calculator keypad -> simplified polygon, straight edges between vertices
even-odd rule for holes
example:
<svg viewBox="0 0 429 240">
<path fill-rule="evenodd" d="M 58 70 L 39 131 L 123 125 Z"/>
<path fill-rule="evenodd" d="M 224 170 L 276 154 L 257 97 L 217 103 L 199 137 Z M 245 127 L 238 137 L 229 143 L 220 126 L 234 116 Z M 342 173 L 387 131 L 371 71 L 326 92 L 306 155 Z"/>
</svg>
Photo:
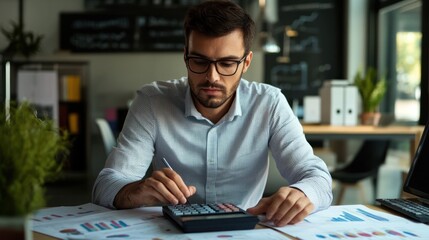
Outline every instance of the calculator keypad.
<svg viewBox="0 0 429 240">
<path fill-rule="evenodd" d="M 162 207 L 163 214 L 170 220 L 181 228 L 185 232 L 196 232 L 219 231 L 253 229 L 259 221 L 258 217 L 247 213 L 247 212 L 233 204 L 229 203 L 214 203 L 212 204 L 190 204 L 168 205 Z"/>
<path fill-rule="evenodd" d="M 227 203 L 217 203 L 213 204 L 186 204 L 172 205 L 167 207 L 177 216 L 189 216 L 193 215 L 210 214 L 220 214 L 231 213 L 240 212 L 240 209 L 233 204 Z"/>
</svg>

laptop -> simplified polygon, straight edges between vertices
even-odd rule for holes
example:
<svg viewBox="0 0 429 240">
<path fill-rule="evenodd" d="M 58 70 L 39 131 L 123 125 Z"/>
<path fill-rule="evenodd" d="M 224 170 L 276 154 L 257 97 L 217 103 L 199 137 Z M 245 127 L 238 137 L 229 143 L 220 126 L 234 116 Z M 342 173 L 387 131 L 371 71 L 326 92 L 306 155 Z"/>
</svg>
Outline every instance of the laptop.
<svg viewBox="0 0 429 240">
<path fill-rule="evenodd" d="M 390 199 L 377 199 L 375 200 L 383 206 L 401 213 L 419 222 L 429 223 L 429 184 L 428 180 L 429 168 L 429 122 L 427 122 L 423 134 L 421 138 L 411 166 L 408 173 L 406 180 L 403 186 L 403 191 L 414 195 L 415 197 L 406 199 L 402 198 Z"/>
</svg>

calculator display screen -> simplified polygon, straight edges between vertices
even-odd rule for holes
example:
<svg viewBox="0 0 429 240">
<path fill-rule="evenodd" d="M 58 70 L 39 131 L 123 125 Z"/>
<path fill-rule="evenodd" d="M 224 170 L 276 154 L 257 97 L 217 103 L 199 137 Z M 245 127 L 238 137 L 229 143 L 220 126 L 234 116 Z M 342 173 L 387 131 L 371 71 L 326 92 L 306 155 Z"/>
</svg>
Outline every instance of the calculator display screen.
<svg viewBox="0 0 429 240">
<path fill-rule="evenodd" d="M 191 216 L 181 217 L 182 221 L 189 221 L 207 219 L 219 219 L 232 218 L 247 217 L 249 216 L 243 213 L 231 213 L 229 214 L 220 214 L 206 215 L 202 215 L 198 216 L 198 215 Z"/>
</svg>

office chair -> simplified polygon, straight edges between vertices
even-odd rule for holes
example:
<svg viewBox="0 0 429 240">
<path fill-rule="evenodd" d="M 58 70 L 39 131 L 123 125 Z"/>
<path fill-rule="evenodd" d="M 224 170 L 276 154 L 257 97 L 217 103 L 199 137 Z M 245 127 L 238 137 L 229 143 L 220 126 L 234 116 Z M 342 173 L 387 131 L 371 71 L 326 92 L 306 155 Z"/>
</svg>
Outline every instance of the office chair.
<svg viewBox="0 0 429 240">
<path fill-rule="evenodd" d="M 106 120 L 102 118 L 97 118 L 95 121 L 99 129 L 100 133 L 102 137 L 104 148 L 106 155 L 109 155 L 112 149 L 116 144 L 116 141 L 113 132 L 110 127 L 110 126 Z M 152 175 L 153 169 L 152 165 L 150 165 L 143 179 L 145 179 Z"/>
<path fill-rule="evenodd" d="M 105 153 L 108 155 L 116 143 L 114 135 L 112 130 L 109 124 L 106 119 L 101 118 L 97 118 L 95 121 L 97 125 L 101 135 L 104 147 Z"/>
<path fill-rule="evenodd" d="M 340 192 L 338 196 L 336 204 L 339 205 L 343 200 L 345 192 L 348 187 L 358 187 L 360 191 L 361 196 L 364 200 L 364 190 L 362 186 L 360 181 L 369 177 L 373 177 L 374 192 L 377 178 L 378 171 L 380 167 L 384 162 L 386 157 L 389 146 L 389 140 L 365 140 L 360 148 L 350 163 L 343 167 L 335 170 L 331 172 L 332 178 L 340 183 Z"/>
</svg>

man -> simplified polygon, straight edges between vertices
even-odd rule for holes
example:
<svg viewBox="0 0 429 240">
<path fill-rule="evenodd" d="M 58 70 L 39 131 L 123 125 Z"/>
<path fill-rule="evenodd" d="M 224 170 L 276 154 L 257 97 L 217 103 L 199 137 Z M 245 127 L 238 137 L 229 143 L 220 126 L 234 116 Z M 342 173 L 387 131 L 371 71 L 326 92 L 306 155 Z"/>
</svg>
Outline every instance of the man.
<svg viewBox="0 0 429 240">
<path fill-rule="evenodd" d="M 94 185 L 93 198 L 95 203 L 117 209 L 166 204 L 183 204 L 187 202 L 232 202 L 254 214 L 264 214 L 278 226 L 299 222 L 311 212 L 328 207 L 332 200 L 331 177 L 324 162 L 314 155 L 311 147 L 306 140 L 301 126 L 280 90 L 267 84 L 248 82 L 240 77 L 249 69 L 253 54 L 250 49 L 254 34 L 254 23 L 241 7 L 230 1 L 209 1 L 193 7 L 188 12 L 184 22 L 186 41 L 184 56 L 188 77 L 170 81 L 152 83 L 141 88 L 130 109 L 116 147 L 111 152 Z M 280 188 L 273 196 L 261 199 L 268 174 L 268 154 L 270 150 L 280 172 L 291 185 Z M 151 163 L 154 169 L 150 177 L 142 179 Z"/>
</svg>

